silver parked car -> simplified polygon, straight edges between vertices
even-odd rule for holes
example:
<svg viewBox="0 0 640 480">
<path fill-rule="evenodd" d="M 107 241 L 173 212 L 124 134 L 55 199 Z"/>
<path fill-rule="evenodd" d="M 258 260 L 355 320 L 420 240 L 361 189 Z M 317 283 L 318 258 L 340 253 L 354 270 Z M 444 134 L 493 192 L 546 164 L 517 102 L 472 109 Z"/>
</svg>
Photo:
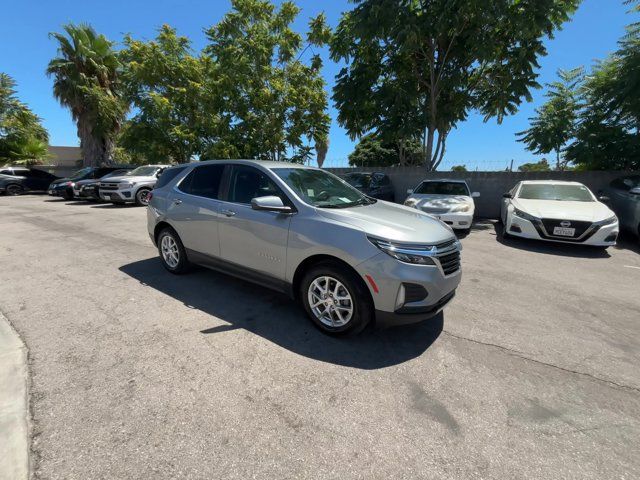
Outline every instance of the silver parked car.
<svg viewBox="0 0 640 480">
<path fill-rule="evenodd" d="M 451 228 L 434 218 L 415 209 L 376 200 L 366 196 L 338 177 L 323 170 L 289 163 L 238 160 L 201 162 L 169 168 L 163 173 L 151 195 L 148 210 L 148 232 L 159 251 L 164 268 L 173 273 L 184 273 L 191 263 L 203 265 L 282 291 L 301 301 L 309 316 L 320 329 L 331 334 L 357 332 L 373 319 L 382 324 L 415 322 L 434 316 L 451 300 L 460 281 L 460 245 Z"/>
</svg>

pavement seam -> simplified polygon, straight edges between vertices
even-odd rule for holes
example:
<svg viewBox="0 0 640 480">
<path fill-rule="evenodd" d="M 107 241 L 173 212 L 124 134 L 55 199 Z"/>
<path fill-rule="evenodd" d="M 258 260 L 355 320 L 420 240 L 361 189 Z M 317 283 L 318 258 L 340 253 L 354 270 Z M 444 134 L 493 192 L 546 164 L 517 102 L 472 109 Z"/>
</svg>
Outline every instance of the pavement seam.
<svg viewBox="0 0 640 480">
<path fill-rule="evenodd" d="M 24 447 L 26 459 L 26 465 L 14 469 L 14 473 L 18 473 L 19 477 L 12 478 L 12 480 L 17 480 L 21 478 L 24 480 L 31 478 L 33 473 L 33 460 L 31 448 L 32 417 L 31 412 L 31 405 L 29 396 L 31 388 L 30 382 L 29 351 L 25 342 L 15 327 L 4 312 L 0 309 L 0 322 L 6 324 L 9 335 L 14 337 L 17 341 L 18 345 L 14 347 L 10 347 L 11 351 L 2 354 L 2 357 L 8 357 L 11 353 L 20 352 L 22 368 L 20 373 L 24 375 L 22 388 L 20 394 L 21 398 L 16 400 L 16 403 L 21 404 L 20 410 L 18 414 L 25 430 Z M 24 472 L 20 472 L 21 468 L 25 468 Z M 2 478 L 3 472 L 0 472 L 0 478 Z M 19 474 L 24 473 L 24 475 Z"/>
<path fill-rule="evenodd" d="M 526 356 L 523 352 L 500 345 L 488 342 L 484 342 L 454 334 L 443 329 L 443 333 L 451 337 L 484 346 L 493 347 L 503 351 L 509 355 L 544 366 L 556 369 L 568 373 L 584 376 L 593 380 L 607 384 L 608 386 L 632 391 L 636 392 L 640 392 L 640 388 L 624 384 L 619 383 L 593 375 L 589 373 L 574 370 L 539 360 Z"/>
</svg>

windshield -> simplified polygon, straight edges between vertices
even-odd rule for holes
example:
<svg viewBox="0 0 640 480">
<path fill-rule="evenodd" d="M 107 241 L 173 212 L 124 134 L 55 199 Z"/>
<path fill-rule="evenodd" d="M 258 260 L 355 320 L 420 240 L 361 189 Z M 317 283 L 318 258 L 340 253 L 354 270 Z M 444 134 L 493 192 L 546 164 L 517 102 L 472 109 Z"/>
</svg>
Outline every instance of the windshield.
<svg viewBox="0 0 640 480">
<path fill-rule="evenodd" d="M 272 170 L 307 203 L 320 208 L 345 208 L 353 206 L 375 203 L 373 199 L 367 197 L 338 177 L 323 170 L 296 168 L 276 168 Z"/>
<path fill-rule="evenodd" d="M 595 200 L 588 188 L 583 185 L 549 184 L 523 184 L 519 193 L 518 198 L 525 199 L 544 200 L 567 201 L 594 202 Z"/>
<path fill-rule="evenodd" d="M 345 176 L 345 181 L 351 185 L 357 188 L 369 188 L 371 181 L 371 175 L 367 174 L 356 173 L 352 173 Z"/>
<path fill-rule="evenodd" d="M 456 195 L 469 196 L 468 188 L 465 183 L 455 182 L 433 182 L 424 182 L 417 187 L 413 192 L 417 194 L 440 195 Z"/>
<path fill-rule="evenodd" d="M 156 166 L 140 166 L 135 169 L 130 171 L 125 174 L 127 176 L 153 176 L 159 168 Z"/>
<path fill-rule="evenodd" d="M 92 171 L 92 167 L 87 167 L 75 172 L 70 178 L 70 180 L 75 180 L 80 179 L 88 174 Z"/>
</svg>

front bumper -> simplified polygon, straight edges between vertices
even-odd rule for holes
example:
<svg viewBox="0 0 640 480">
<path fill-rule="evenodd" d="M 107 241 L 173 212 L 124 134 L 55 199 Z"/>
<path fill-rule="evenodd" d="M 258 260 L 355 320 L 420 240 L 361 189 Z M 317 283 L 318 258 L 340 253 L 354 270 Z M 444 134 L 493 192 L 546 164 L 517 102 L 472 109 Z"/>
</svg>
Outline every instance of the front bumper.
<svg viewBox="0 0 640 480">
<path fill-rule="evenodd" d="M 440 266 L 410 264 L 401 262 L 382 252 L 360 264 L 356 268 L 369 288 L 376 312 L 376 322 L 383 326 L 398 325 L 422 321 L 437 315 L 452 298 L 461 280 L 461 268 L 446 276 Z M 422 287 L 426 292 L 426 297 L 413 301 L 401 301 L 401 299 L 409 300 L 407 285 Z"/>
<path fill-rule="evenodd" d="M 128 189 L 109 190 L 99 189 L 99 199 L 110 202 L 133 202 L 135 199 L 135 193 L 133 188 L 126 188 Z"/>
<path fill-rule="evenodd" d="M 471 228 L 473 219 L 473 213 L 463 212 L 459 213 L 432 214 L 429 214 L 442 221 L 454 229 L 461 229 L 465 230 Z"/>
<path fill-rule="evenodd" d="M 619 232 L 619 223 L 617 222 L 607 225 L 594 227 L 595 232 L 587 232 L 583 239 L 564 238 L 550 235 L 546 236 L 541 235 L 539 229 L 529 220 L 512 215 L 507 225 L 505 225 L 505 231 L 510 235 L 518 237 L 559 243 L 598 246 L 615 246 Z"/>
</svg>

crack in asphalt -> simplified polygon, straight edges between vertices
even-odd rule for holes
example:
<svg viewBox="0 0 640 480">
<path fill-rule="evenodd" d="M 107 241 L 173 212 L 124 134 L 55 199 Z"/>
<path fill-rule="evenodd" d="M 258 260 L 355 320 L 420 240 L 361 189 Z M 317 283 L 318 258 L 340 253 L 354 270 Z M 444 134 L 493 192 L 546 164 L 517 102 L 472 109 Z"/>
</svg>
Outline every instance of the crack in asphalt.
<svg viewBox="0 0 640 480">
<path fill-rule="evenodd" d="M 512 356 L 541 365 L 556 369 L 564 372 L 584 376 L 594 380 L 607 384 L 608 386 L 638 392 L 640 392 L 640 388 L 633 386 L 619 383 L 589 373 L 571 369 L 550 363 L 539 360 L 526 356 L 524 352 L 501 345 L 488 342 L 484 342 L 466 337 L 454 334 L 443 329 L 443 333 L 451 337 L 461 340 L 467 341 L 476 344 L 496 348 L 503 351 Z"/>
</svg>

